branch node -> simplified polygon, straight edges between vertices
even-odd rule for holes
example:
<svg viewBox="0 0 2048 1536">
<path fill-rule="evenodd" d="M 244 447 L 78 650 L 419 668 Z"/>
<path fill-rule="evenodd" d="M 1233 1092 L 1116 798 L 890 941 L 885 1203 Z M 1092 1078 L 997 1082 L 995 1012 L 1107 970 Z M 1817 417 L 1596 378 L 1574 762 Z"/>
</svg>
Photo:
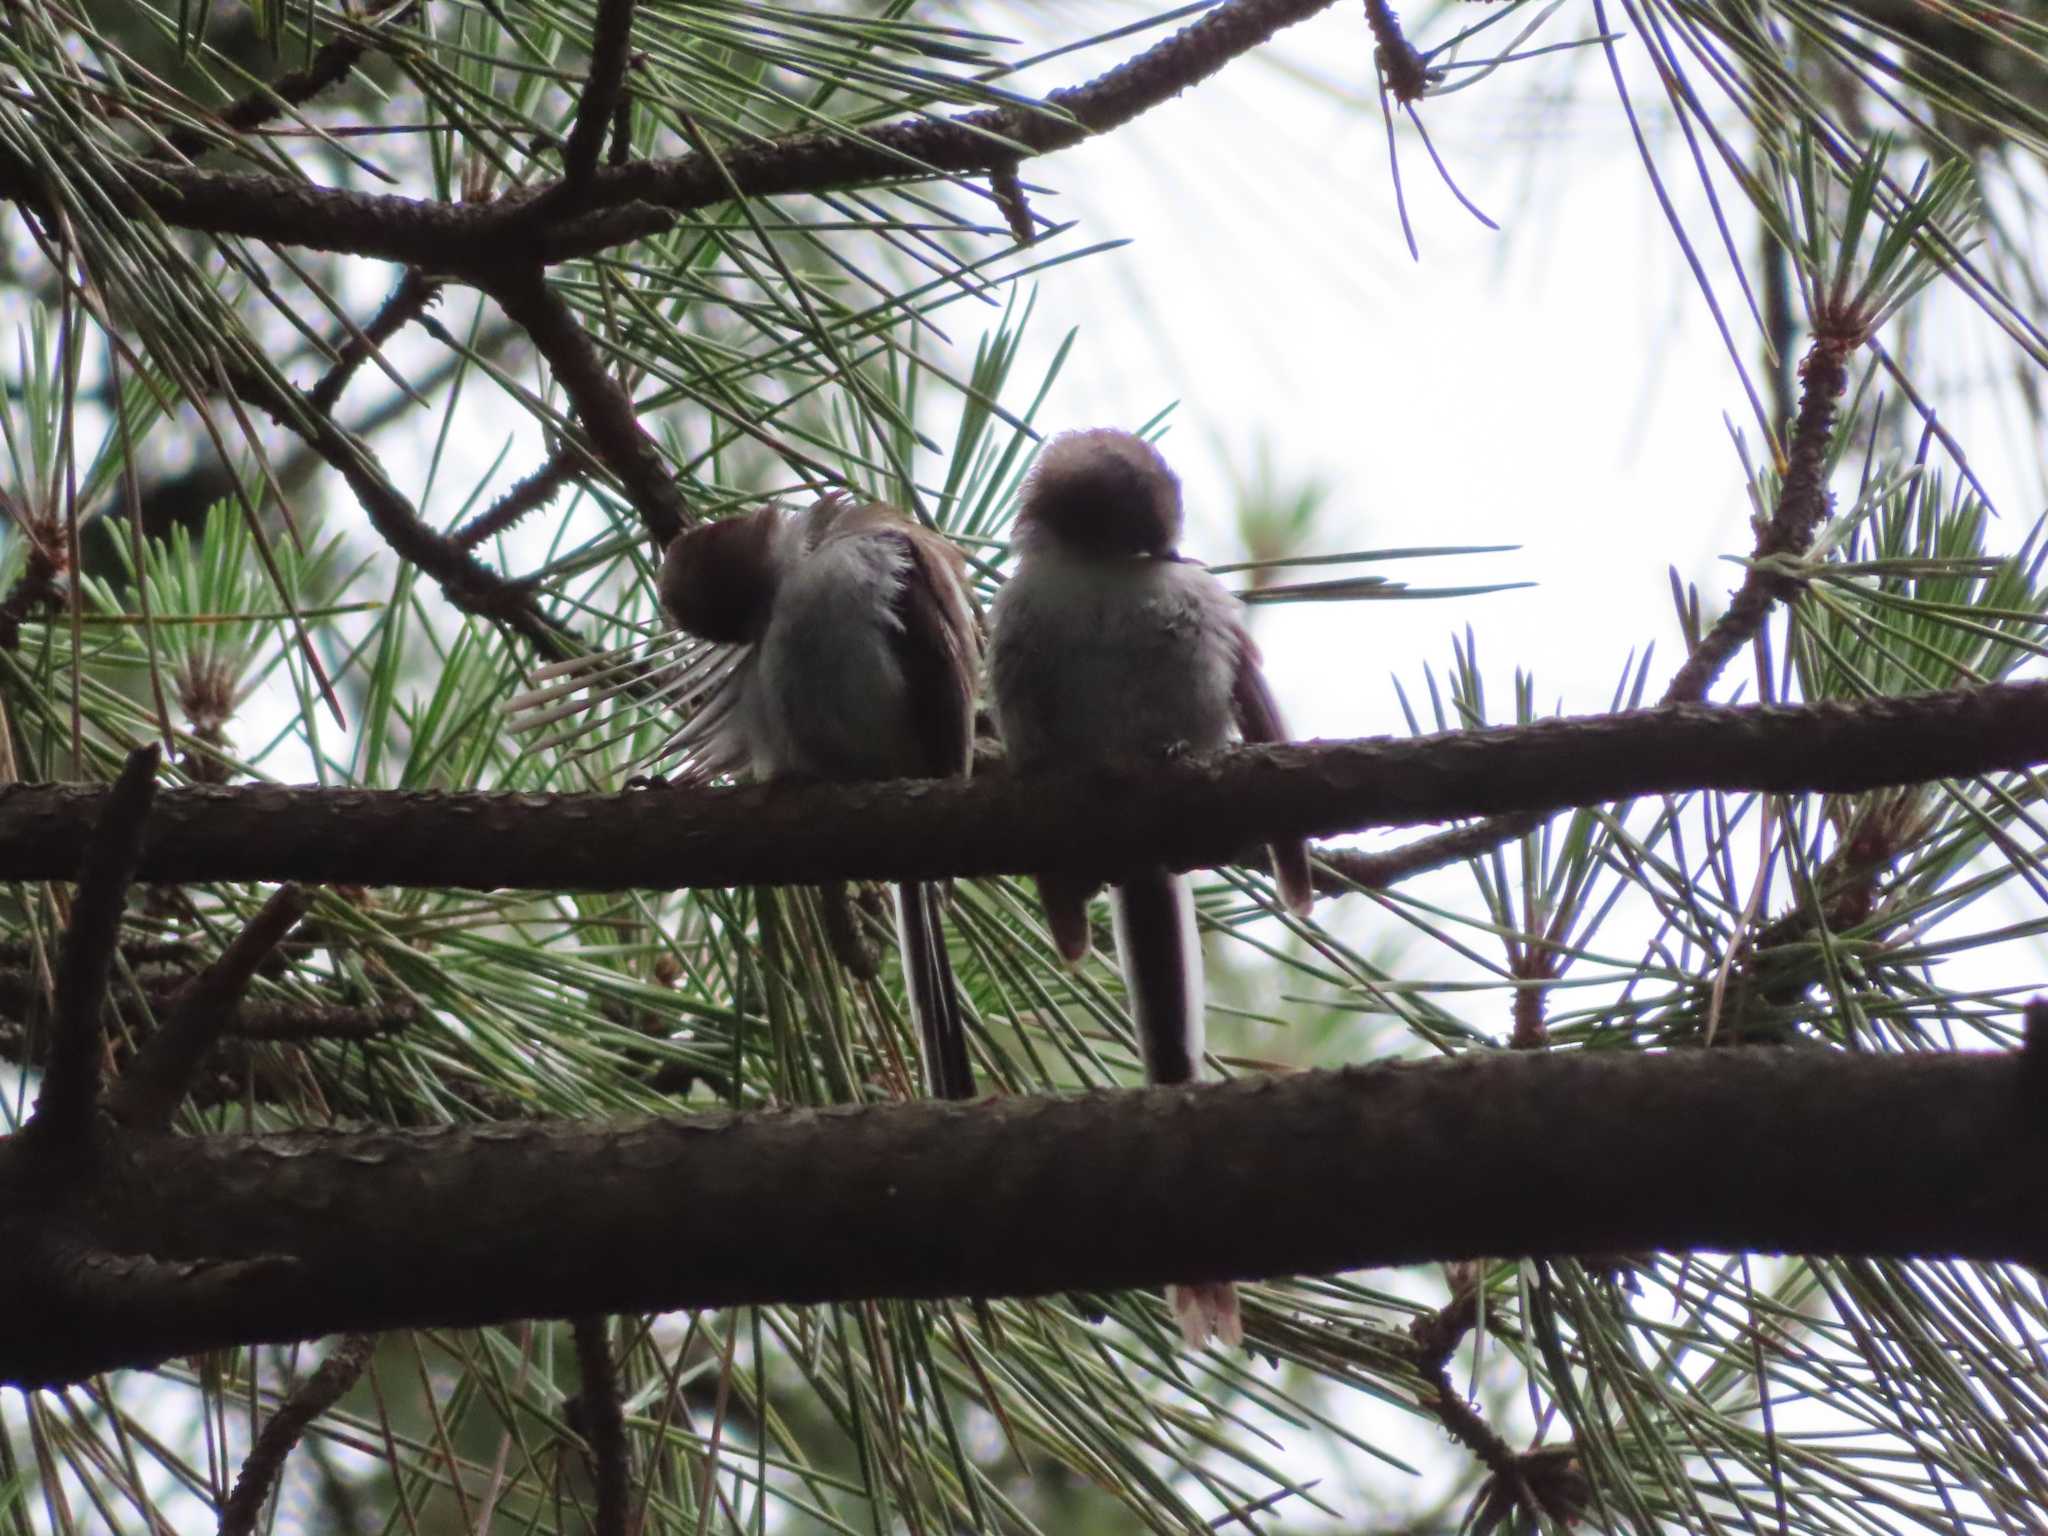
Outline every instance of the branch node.
<svg viewBox="0 0 2048 1536">
<path fill-rule="evenodd" d="M 1405 36 L 1395 13 L 1386 0 L 1365 0 L 1364 9 L 1369 28 L 1376 42 L 1375 61 L 1396 101 L 1405 107 L 1422 98 L 1432 82 L 1433 76 L 1422 55 Z"/>
</svg>

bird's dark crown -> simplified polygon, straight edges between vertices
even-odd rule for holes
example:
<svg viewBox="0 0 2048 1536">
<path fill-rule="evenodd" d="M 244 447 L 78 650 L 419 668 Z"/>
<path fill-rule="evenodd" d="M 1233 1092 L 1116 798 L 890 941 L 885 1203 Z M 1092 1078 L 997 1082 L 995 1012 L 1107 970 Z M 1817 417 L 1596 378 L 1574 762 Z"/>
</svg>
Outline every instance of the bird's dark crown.
<svg viewBox="0 0 2048 1536">
<path fill-rule="evenodd" d="M 1183 526 L 1180 481 L 1155 447 L 1132 434 L 1112 428 L 1064 432 L 1047 442 L 1023 487 L 1017 532 L 1024 539 L 1046 538 L 1076 553 L 1099 557 L 1172 556 Z"/>
<path fill-rule="evenodd" d="M 774 507 L 764 507 L 751 514 L 723 519 L 679 534 L 667 547 L 658 580 L 658 593 L 663 608 L 677 628 L 700 639 L 723 644 L 749 643 L 759 638 L 767 623 L 777 587 L 772 545 L 780 520 Z"/>
</svg>

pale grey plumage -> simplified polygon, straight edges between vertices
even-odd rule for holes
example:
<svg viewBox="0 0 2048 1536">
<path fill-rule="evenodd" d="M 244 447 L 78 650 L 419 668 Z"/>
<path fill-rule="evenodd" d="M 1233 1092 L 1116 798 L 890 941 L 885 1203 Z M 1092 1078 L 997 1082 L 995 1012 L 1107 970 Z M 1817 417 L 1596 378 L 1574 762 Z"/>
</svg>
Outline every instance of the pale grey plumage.
<svg viewBox="0 0 2048 1536">
<path fill-rule="evenodd" d="M 1206 570 L 1177 556 L 1182 506 L 1178 481 L 1157 450 L 1129 433 L 1102 429 L 1062 434 L 1047 443 L 1025 484 L 1015 538 L 1019 565 L 993 605 L 990 657 L 991 701 L 1010 764 L 1017 771 L 1155 762 L 1172 753 L 1215 749 L 1239 734 L 1249 740 L 1274 739 L 1283 733 L 1238 601 Z M 1185 877 L 1156 868 L 1130 871 L 1110 891 L 1117 948 L 1150 1082 L 1184 1082 L 1199 1077 L 1203 1048 L 1203 977 L 1193 901 Z M 1234 1344 L 1240 1335 L 1235 1291 L 1229 1285 L 1169 1286 L 1169 1300 L 1191 1345 L 1214 1335 Z M 1068 958 L 1078 960 L 1088 945 L 1087 886 L 1062 877 L 1040 877 L 1040 893 L 1055 943 Z M 1294 843 L 1274 850 L 1282 897 L 1295 910 L 1306 910 L 1310 897 L 1305 849 Z"/>
</svg>

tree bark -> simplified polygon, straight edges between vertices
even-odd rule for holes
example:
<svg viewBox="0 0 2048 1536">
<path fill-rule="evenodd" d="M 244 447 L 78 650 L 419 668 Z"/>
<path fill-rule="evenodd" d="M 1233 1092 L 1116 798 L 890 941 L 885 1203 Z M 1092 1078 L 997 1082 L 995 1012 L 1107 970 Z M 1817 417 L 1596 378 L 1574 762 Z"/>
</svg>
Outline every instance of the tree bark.
<svg viewBox="0 0 2048 1536">
<path fill-rule="evenodd" d="M 665 1119 L 181 1139 L 102 1130 L 89 1160 L 68 1157 L 30 1128 L 0 1148 L 0 1380 L 43 1385 L 210 1348 L 352 1331 L 755 1303 L 1006 1295 L 1305 1273 L 1482 1256 L 1692 1249 L 1827 1252 L 2039 1262 L 2048 1257 L 2048 1118 L 2038 1045 L 2024 1053 L 1879 1057 L 1791 1049 L 1486 1055 L 1179 1088 Z"/>
<path fill-rule="evenodd" d="M 617 794 L 419 793 L 268 786 L 166 788 L 155 798 L 138 877 L 155 882 L 250 880 L 437 887 L 616 890 L 805 883 L 852 877 L 894 881 L 1035 871 L 1107 878 L 1136 865 L 1165 862 L 1179 868 L 1235 862 L 1247 849 L 1285 839 L 1515 812 L 1540 812 L 1683 791 L 1845 792 L 2008 770 L 2048 761 L 2048 683 L 2014 683 L 1934 694 L 1801 706 L 1675 706 L 1481 731 L 1244 749 L 1110 772 L 873 785 L 641 790 Z M 74 874 L 106 790 L 87 786 L 16 785 L 0 788 L 0 880 L 64 879 Z"/>
</svg>

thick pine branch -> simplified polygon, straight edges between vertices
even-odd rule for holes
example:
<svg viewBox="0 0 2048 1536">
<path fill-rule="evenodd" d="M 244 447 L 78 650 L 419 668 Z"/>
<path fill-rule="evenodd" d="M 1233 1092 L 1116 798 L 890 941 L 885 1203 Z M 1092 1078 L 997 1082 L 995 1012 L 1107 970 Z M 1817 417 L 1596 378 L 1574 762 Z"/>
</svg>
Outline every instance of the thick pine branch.
<svg viewBox="0 0 2048 1536">
<path fill-rule="evenodd" d="M 174 227 L 390 260 L 439 272 L 462 273 L 528 259 L 548 264 L 588 256 L 667 227 L 674 214 L 722 204 L 734 197 L 820 192 L 939 174 L 984 174 L 1116 128 L 1175 96 L 1282 29 L 1327 8 L 1331 0 L 1227 0 L 1190 25 L 1090 82 L 1050 93 L 1044 102 L 985 109 L 950 118 L 915 115 L 866 129 L 811 132 L 679 158 L 597 168 L 565 198 L 558 182 L 540 183 L 489 203 L 458 203 L 324 188 L 274 174 L 213 172 L 154 163 L 111 172 L 95 189 L 113 210 L 135 218 L 146 214 Z M 0 196 L 44 213 L 49 207 L 38 169 L 27 157 L 0 147 Z M 563 224 L 552 216 L 571 207 L 591 212 Z"/>
<path fill-rule="evenodd" d="M 17 1136 L 0 1151 L 0 1380 L 48 1384 L 200 1350 L 350 1331 L 777 1302 L 1039 1294 L 1493 1256 L 1702 1249 L 2048 1261 L 2048 1124 L 2031 1050 L 2023 1054 L 1860 1056 L 1818 1050 L 1508 1053 L 1177 1088 L 587 1124 L 554 1123 L 179 1139 L 105 1134 L 94 1181 L 53 1199 L 40 1148 Z"/>
<path fill-rule="evenodd" d="M 1546 811 L 1684 791 L 1843 792 L 2024 768 L 2048 760 L 2048 682 L 1805 706 L 1678 706 L 1434 736 L 1241 749 L 1122 772 L 871 785 L 640 790 L 611 795 L 366 791 L 266 786 L 166 789 L 151 812 L 140 878 L 160 882 L 247 880 L 466 888 L 653 889 L 1047 872 L 1100 876 L 1163 860 L 1183 868 L 1232 862 L 1266 841 L 1525 811 Z M 0 786 L 0 880 L 58 879 L 75 869 L 107 791 L 97 786 Z"/>
</svg>

